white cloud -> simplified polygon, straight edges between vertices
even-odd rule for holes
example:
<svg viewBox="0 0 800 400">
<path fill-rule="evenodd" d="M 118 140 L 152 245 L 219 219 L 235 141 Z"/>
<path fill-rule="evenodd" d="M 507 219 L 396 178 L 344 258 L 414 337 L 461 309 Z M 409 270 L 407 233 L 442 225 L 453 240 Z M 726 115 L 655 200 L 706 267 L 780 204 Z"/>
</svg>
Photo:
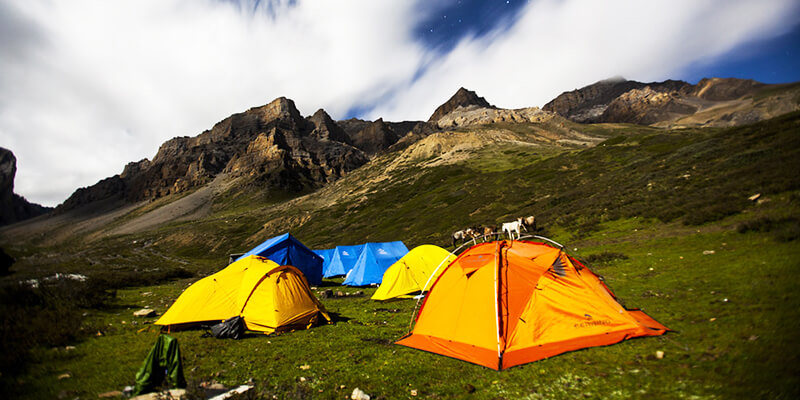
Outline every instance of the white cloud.
<svg viewBox="0 0 800 400">
<path fill-rule="evenodd" d="M 757 1 L 627 1 L 547 0 L 531 1 L 513 26 L 479 38 L 466 38 L 448 54 L 437 54 L 413 40 L 415 24 L 442 5 L 429 3 L 388 1 L 264 1 L 254 13 L 256 2 L 238 3 L 208 0 L 47 1 L 13 0 L 0 3 L 0 146 L 12 149 L 19 160 L 15 191 L 36 202 L 55 206 L 75 190 L 121 171 L 125 163 L 153 156 L 162 142 L 174 136 L 195 135 L 233 113 L 285 96 L 292 98 L 304 115 L 323 107 L 335 118 L 342 118 L 350 107 L 375 105 L 369 118 L 425 119 L 460 86 L 468 87 L 501 107 L 540 106 L 559 93 L 614 75 L 643 80 L 669 79 L 692 63 L 710 60 L 747 41 L 777 34 L 797 12 L 791 0 Z M 414 78 L 424 64 L 424 73 Z"/>
<path fill-rule="evenodd" d="M 734 49 L 741 44 L 785 33 L 786 29 L 797 21 L 798 5 L 791 0 L 750 1 L 746 0 L 681 0 L 659 1 L 609 0 L 601 2 L 589 0 L 540 0 L 531 2 L 513 26 L 479 38 L 465 38 L 451 51 L 429 65 L 425 75 L 371 112 L 371 117 L 382 116 L 390 120 L 424 118 L 461 86 L 474 90 L 493 104 L 507 108 L 542 106 L 560 93 L 585 86 L 599 80 L 621 75 L 628 79 L 654 81 L 674 78 L 692 64 L 712 60 Z"/>
</svg>

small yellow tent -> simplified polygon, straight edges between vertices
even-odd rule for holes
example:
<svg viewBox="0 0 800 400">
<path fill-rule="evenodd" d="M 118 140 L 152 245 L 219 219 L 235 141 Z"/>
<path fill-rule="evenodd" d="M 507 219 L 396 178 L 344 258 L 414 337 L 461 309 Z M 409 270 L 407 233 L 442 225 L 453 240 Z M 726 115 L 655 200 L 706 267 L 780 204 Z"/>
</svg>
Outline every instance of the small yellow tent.
<svg viewBox="0 0 800 400">
<path fill-rule="evenodd" d="M 258 256 L 247 256 L 233 263 L 217 273 L 197 281 L 184 291 L 175 302 L 155 324 L 173 327 L 172 326 L 205 322 L 219 322 L 235 316 L 240 316 L 244 319 L 247 329 L 266 333 L 306 328 L 316 323 L 320 315 L 330 322 L 327 312 L 311 291 L 302 272 L 291 266 L 280 266 L 274 262 Z"/>
<path fill-rule="evenodd" d="M 457 257 L 444 249 L 434 245 L 422 245 L 413 249 L 387 269 L 383 276 L 382 283 L 370 299 L 377 300 L 385 300 L 396 297 L 422 291 L 425 284 L 428 283 L 428 290 L 438 276 Z M 432 276 L 435 272 L 437 276 Z"/>
</svg>

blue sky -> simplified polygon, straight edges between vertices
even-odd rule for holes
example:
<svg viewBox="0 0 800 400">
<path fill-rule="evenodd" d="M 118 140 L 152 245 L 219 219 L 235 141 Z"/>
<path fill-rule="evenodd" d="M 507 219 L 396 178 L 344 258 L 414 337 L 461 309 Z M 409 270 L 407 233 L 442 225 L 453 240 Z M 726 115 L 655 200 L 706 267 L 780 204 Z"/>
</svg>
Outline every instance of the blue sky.
<svg viewBox="0 0 800 400">
<path fill-rule="evenodd" d="M 284 96 L 292 98 L 304 116 L 323 108 L 336 119 L 424 120 L 460 87 L 467 87 L 501 108 L 541 107 L 557 95 L 616 75 L 643 82 L 678 78 L 694 83 L 704 77 L 742 77 L 773 83 L 799 81 L 800 4 L 795 0 L 405 0 L 114 0 L 4 0 L 0 2 L 0 146 L 13 150 L 17 158 L 16 192 L 37 203 L 56 206 L 77 189 L 121 172 L 126 163 L 154 156 L 162 142 L 176 136 L 195 136 L 227 116 Z"/>
</svg>

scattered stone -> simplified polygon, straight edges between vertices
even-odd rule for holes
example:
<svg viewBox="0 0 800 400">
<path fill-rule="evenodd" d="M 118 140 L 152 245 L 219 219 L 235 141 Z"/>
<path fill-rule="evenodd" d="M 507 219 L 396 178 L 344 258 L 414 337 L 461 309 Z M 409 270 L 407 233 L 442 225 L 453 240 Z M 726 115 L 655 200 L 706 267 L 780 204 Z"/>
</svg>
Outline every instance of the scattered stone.
<svg viewBox="0 0 800 400">
<path fill-rule="evenodd" d="M 760 192 L 749 197 L 748 198 L 749 201 L 754 201 L 758 200 L 761 196 Z"/>
<path fill-rule="evenodd" d="M 300 382 L 306 382 L 307 379 L 306 378 L 301 376 L 299 379 Z"/>
<path fill-rule="evenodd" d="M 76 347 L 74 346 L 66 346 L 65 349 L 67 351 L 71 351 L 76 349 Z"/>
<path fill-rule="evenodd" d="M 713 250 L 706 250 L 701 253 L 704 255 L 710 255 L 715 254 L 715 251 Z"/>
<path fill-rule="evenodd" d="M 412 389 L 410 392 L 411 396 L 416 396 L 418 395 L 418 391 L 416 389 Z"/>
<path fill-rule="evenodd" d="M 97 396 L 100 398 L 110 398 L 123 396 L 123 392 L 119 391 L 111 391 L 103 393 L 102 393 Z"/>
<path fill-rule="evenodd" d="M 144 292 L 140 294 L 143 296 L 149 296 L 153 294 L 152 292 Z"/>
<path fill-rule="evenodd" d="M 321 292 L 320 295 L 321 298 L 332 298 L 334 295 L 333 291 L 330 289 L 328 289 Z"/>
<path fill-rule="evenodd" d="M 136 317 L 144 317 L 146 318 L 151 317 L 155 317 L 156 315 L 156 311 L 152 309 L 145 308 L 134 312 L 133 315 Z"/>
<path fill-rule="evenodd" d="M 664 352 L 659 350 L 658 352 L 657 350 L 655 354 L 657 359 L 663 359 L 664 355 Z"/>
<path fill-rule="evenodd" d="M 236 396 L 236 398 L 240 398 L 237 396 L 248 392 L 253 389 L 254 389 L 254 385 L 240 385 L 240 386 L 231 390 L 227 392 L 210 398 L 209 400 L 224 400 Z"/>
<path fill-rule="evenodd" d="M 370 400 L 370 396 L 358 388 L 356 387 L 353 391 L 351 395 L 351 400 Z"/>
<path fill-rule="evenodd" d="M 216 382 L 209 384 L 206 387 L 206 389 L 215 390 L 223 390 L 227 389 L 223 384 Z"/>
<path fill-rule="evenodd" d="M 68 379 L 72 378 L 72 374 L 68 372 L 62 374 L 57 377 L 58 380 Z"/>
<path fill-rule="evenodd" d="M 346 295 L 341 291 L 337 291 L 335 294 L 336 297 L 343 297 Z"/>
<path fill-rule="evenodd" d="M 153 392 L 137 396 L 130 398 L 130 400 L 149 400 L 172 399 L 181 399 L 186 398 L 186 389 L 171 389 L 164 392 Z"/>
<path fill-rule="evenodd" d="M 756 335 L 755 335 L 751 335 L 748 339 L 748 341 L 755 341 L 760 337 Z"/>
<path fill-rule="evenodd" d="M 310 366 L 311 365 L 305 364 L 298 367 L 302 370 L 307 370 L 311 368 Z"/>
<path fill-rule="evenodd" d="M 364 292 L 360 290 L 355 292 L 354 291 L 353 296 L 363 296 L 364 294 Z"/>
<path fill-rule="evenodd" d="M 710 322 L 714 322 L 716 320 L 715 316 L 714 318 L 710 318 L 709 321 Z"/>
</svg>

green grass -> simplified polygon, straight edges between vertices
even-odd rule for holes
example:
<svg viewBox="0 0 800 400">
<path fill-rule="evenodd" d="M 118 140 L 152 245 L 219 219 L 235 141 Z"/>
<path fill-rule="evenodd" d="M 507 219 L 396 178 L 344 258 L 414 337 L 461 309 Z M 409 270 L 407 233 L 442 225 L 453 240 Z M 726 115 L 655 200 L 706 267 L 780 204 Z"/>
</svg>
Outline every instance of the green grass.
<svg viewBox="0 0 800 400">
<path fill-rule="evenodd" d="M 800 282 L 797 274 L 800 246 L 797 242 L 778 242 L 762 233 L 701 228 L 701 233 L 686 234 L 681 224 L 665 225 L 658 222 L 626 221 L 637 229 L 618 234 L 621 224 L 598 231 L 596 235 L 613 234 L 615 243 L 583 247 L 578 241 L 576 255 L 611 252 L 628 256 L 593 266 L 627 307 L 639 307 L 674 331 L 665 336 L 631 340 L 616 345 L 582 350 L 498 372 L 468 363 L 391 344 L 406 333 L 415 300 L 381 303 L 368 300 L 374 289 L 344 288 L 348 291 L 365 290 L 366 296 L 321 300 L 335 316 L 334 324 L 278 335 L 254 335 L 239 341 L 203 338 L 200 331 L 176 332 L 184 358 L 186 376 L 192 382 L 216 380 L 228 385 L 238 385 L 252 378 L 262 396 L 285 398 L 343 398 L 357 386 L 374 397 L 409 398 L 413 388 L 424 398 L 573 398 L 577 397 L 616 398 L 792 398 L 797 395 L 798 347 L 793 337 L 800 327 L 797 317 L 800 297 L 794 289 Z M 142 306 L 152 306 L 161 314 L 191 280 L 182 280 L 163 285 L 120 290 L 110 308 L 90 311 L 83 325 L 104 331 L 104 336 L 87 338 L 77 342 L 75 350 L 40 348 L 34 354 L 35 361 L 17 381 L 30 398 L 51 398 L 62 392 L 86 398 L 130 384 L 157 333 L 156 328 L 136 320 L 131 313 Z M 666 352 L 663 360 L 653 358 L 657 350 Z M 71 379 L 57 380 L 59 374 L 71 372 Z"/>
<path fill-rule="evenodd" d="M 425 398 L 797 398 L 799 353 L 792 335 L 798 331 L 800 244 L 798 238 L 800 112 L 750 126 L 730 129 L 693 129 L 669 131 L 625 125 L 569 126 L 609 138 L 595 148 L 575 149 L 544 145 L 503 145 L 471 151 L 468 161 L 425 169 L 412 161 L 389 171 L 394 155 L 384 155 L 325 189 L 285 202 L 292 194 L 258 192 L 256 180 L 216 199 L 213 215 L 201 221 L 176 223 L 140 234 L 104 238 L 89 245 L 73 244 L 41 248 L 4 239 L 3 247 L 20 260 L 5 283 L 62 272 L 82 272 L 118 291 L 100 306 L 76 305 L 69 313 L 83 328 L 78 334 L 58 340 L 33 339 L 23 345 L 28 353 L 18 373 L 3 371 L 0 388 L 11 398 L 91 397 L 130 385 L 158 330 L 130 316 L 134 310 L 147 304 L 162 313 L 189 283 L 223 267 L 230 252 L 243 251 L 271 236 L 289 231 L 313 249 L 373 241 L 402 240 L 410 247 L 425 243 L 449 245 L 449 233 L 469 225 L 498 223 L 522 215 L 536 215 L 541 230 L 601 274 L 625 305 L 640 308 L 675 331 L 665 336 L 632 340 L 616 345 L 578 351 L 501 372 L 391 344 L 406 332 L 415 302 L 408 300 L 379 304 L 368 299 L 374 289 L 367 288 L 365 297 L 322 300 L 337 317 L 335 324 L 274 336 L 255 335 L 239 342 L 200 337 L 200 331 L 177 332 L 189 381 L 195 383 L 215 379 L 232 386 L 253 379 L 261 396 L 268 398 L 344 398 L 357 386 L 376 398 L 410 398 L 412 388 Z M 32 311 L 46 316 L 58 309 L 38 304 Z M 389 178 L 368 187 L 363 183 L 385 173 Z M 667 353 L 662 361 L 652 357 L 658 349 Z M 759 204 L 746 199 L 760 192 Z M 68 326 L 53 323 L 53 333 Z M 519 135 L 533 134 L 530 128 L 520 129 Z M 73 378 L 57 380 L 66 371 Z M 341 196 L 329 204 L 326 196 Z"/>
</svg>

